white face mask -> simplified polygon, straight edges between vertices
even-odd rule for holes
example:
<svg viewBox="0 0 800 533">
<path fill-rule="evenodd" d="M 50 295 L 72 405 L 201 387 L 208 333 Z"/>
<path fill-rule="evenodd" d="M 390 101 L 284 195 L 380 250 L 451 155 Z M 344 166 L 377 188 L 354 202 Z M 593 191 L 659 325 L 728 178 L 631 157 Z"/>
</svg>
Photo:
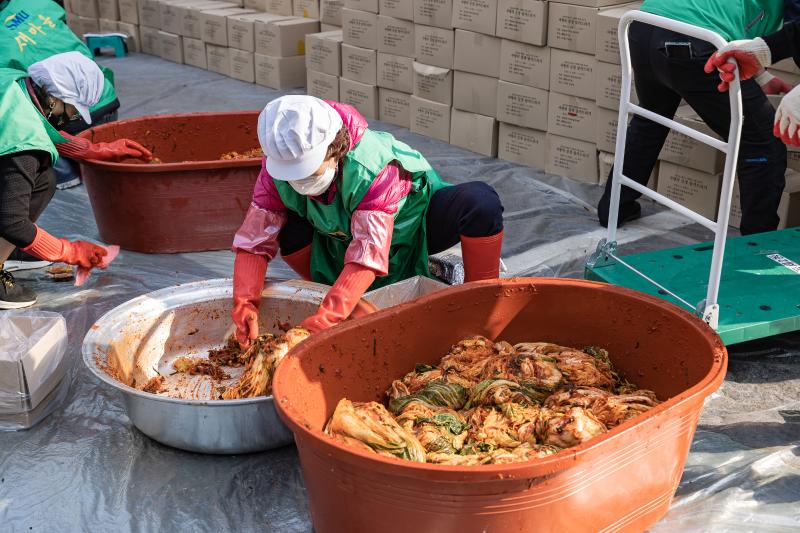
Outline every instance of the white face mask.
<svg viewBox="0 0 800 533">
<path fill-rule="evenodd" d="M 289 185 L 299 194 L 312 197 L 317 196 L 328 190 L 336 175 L 336 166 L 331 166 L 322 175 L 316 176 L 311 176 L 299 180 L 289 181 Z"/>
</svg>

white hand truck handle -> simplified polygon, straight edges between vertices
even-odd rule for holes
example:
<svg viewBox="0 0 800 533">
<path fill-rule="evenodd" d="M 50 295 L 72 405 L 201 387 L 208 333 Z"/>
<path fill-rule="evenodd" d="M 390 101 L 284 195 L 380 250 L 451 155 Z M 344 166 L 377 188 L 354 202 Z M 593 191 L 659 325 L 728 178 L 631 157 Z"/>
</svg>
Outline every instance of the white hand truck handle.
<svg viewBox="0 0 800 533">
<path fill-rule="evenodd" d="M 719 311 L 718 296 L 736 167 L 738 157 L 743 116 L 739 72 L 737 67 L 734 81 L 730 83 L 729 91 L 731 118 L 728 140 L 724 142 L 643 108 L 630 102 L 632 71 L 628 36 L 630 25 L 636 21 L 707 41 L 720 48 L 728 44 L 721 36 L 712 31 L 645 12 L 633 10 L 623 15 L 620 21 L 618 37 L 621 56 L 622 82 L 619 115 L 607 237 L 604 245 L 606 254 L 702 315 L 712 328 L 717 329 Z M 623 184 L 684 215 L 714 232 L 715 238 L 706 299 L 695 306 L 662 286 L 616 256 L 616 238 L 621 188 Z M 622 174 L 628 125 L 628 113 L 641 116 L 664 126 L 678 131 L 698 141 L 709 145 L 725 153 L 726 157 L 717 220 L 713 221 L 634 181 Z"/>
</svg>

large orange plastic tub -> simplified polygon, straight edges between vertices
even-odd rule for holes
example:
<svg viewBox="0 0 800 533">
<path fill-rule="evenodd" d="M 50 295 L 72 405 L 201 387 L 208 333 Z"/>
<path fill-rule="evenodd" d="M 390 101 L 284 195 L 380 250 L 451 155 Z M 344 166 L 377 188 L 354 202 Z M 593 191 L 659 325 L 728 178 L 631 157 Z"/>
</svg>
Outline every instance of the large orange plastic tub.
<svg viewBox="0 0 800 533">
<path fill-rule="evenodd" d="M 296 348 L 281 364 L 274 379 L 274 394 L 279 413 L 295 434 L 315 528 L 318 533 L 499 532 L 642 531 L 666 512 L 679 482 L 704 399 L 720 386 L 726 370 L 727 352 L 717 335 L 702 321 L 665 301 L 623 288 L 579 280 L 522 278 L 474 283 L 436 293 L 315 335 Z M 329 440 L 321 431 L 342 396 L 356 401 L 383 400 L 388 384 L 420 363 L 436 363 L 458 339 L 478 334 L 511 342 L 546 341 L 577 347 L 599 345 L 608 349 L 617 368 L 630 380 L 657 393 L 664 402 L 644 415 L 624 423 L 600 437 L 547 458 L 517 464 L 464 467 L 414 463 L 353 450 Z"/>
<path fill-rule="evenodd" d="M 151 253 L 188 252 L 229 248 L 249 205 L 261 162 L 261 158 L 221 161 L 219 155 L 232 151 L 245 151 L 259 146 L 256 130 L 258 111 L 149 116 L 105 124 L 83 132 L 82 136 L 92 140 L 108 142 L 120 138 L 129 138 L 146 145 L 164 164 L 144 164 L 134 161 L 117 163 L 96 161 L 81 162 L 82 173 L 101 237 L 105 242 L 117 244 L 128 250 Z"/>
</svg>

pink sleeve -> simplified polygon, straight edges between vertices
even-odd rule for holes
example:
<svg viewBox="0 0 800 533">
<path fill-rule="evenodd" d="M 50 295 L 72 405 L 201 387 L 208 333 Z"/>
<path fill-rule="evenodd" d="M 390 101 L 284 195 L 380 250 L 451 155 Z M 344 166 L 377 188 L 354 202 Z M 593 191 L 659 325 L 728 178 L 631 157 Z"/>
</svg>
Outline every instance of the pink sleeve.
<svg viewBox="0 0 800 533">
<path fill-rule="evenodd" d="M 255 185 L 252 202 L 258 207 L 266 210 L 280 212 L 285 212 L 286 208 L 275 186 L 273 179 L 269 174 L 265 168 L 266 158 L 262 158 L 262 164 L 260 172 Z"/>
<path fill-rule="evenodd" d="M 400 201 L 409 194 L 412 185 L 409 173 L 400 167 L 399 163 L 391 162 L 374 179 L 366 194 L 358 205 L 357 210 L 372 211 L 378 211 L 392 215 L 397 213 Z"/>
<path fill-rule="evenodd" d="M 232 248 L 234 252 L 243 251 L 253 254 L 266 257 L 269 262 L 277 255 L 279 248 L 279 234 L 287 220 L 287 213 L 263 209 L 252 203 L 241 226 L 235 234 Z"/>
</svg>

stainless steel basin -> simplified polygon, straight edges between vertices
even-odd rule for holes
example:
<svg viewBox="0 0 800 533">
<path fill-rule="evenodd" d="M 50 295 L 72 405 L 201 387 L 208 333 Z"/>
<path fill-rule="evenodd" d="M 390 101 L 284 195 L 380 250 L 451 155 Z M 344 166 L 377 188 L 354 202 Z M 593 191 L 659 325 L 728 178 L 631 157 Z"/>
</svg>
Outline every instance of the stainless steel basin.
<svg viewBox="0 0 800 533">
<path fill-rule="evenodd" d="M 151 438 L 169 446 L 195 452 L 218 454 L 234 454 L 261 451 L 286 445 L 293 441 L 292 434 L 277 417 L 272 396 L 238 400 L 192 400 L 166 397 L 141 391 L 132 387 L 157 375 L 156 370 L 165 357 L 206 355 L 209 348 L 221 346 L 232 331 L 230 316 L 232 301 L 231 279 L 216 279 L 175 286 L 150 293 L 129 301 L 107 313 L 92 326 L 84 339 L 82 350 L 84 363 L 100 379 L 123 394 L 131 421 L 140 430 Z M 266 284 L 259 312 L 261 331 L 278 331 L 278 321 L 297 325 L 316 310 L 328 289 L 325 285 L 295 280 Z M 359 305 L 363 312 L 372 312 L 376 307 L 363 300 Z"/>
</svg>

